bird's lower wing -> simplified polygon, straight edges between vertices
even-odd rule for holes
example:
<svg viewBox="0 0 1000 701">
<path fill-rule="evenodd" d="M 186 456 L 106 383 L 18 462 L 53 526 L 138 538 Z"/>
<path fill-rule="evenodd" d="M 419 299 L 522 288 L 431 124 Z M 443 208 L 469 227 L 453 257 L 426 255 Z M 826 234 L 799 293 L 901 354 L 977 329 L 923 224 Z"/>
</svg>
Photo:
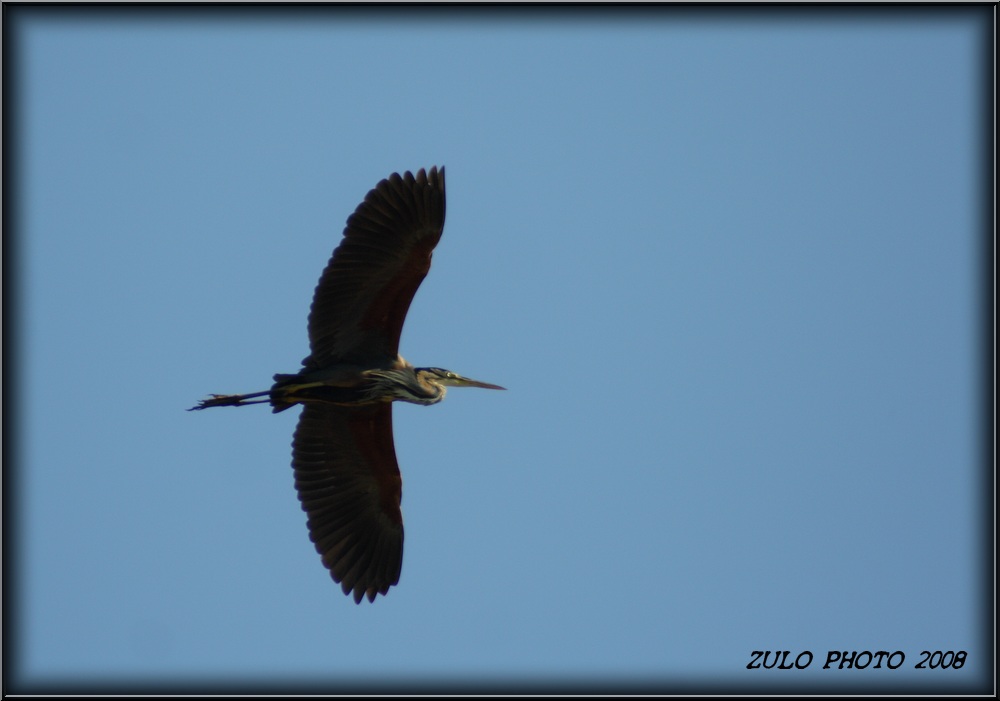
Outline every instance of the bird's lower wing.
<svg viewBox="0 0 1000 701">
<path fill-rule="evenodd" d="M 303 508 L 307 513 L 310 536 L 334 580 L 340 583 L 345 594 L 352 593 L 357 603 L 366 595 L 370 601 L 398 582 L 402 562 L 403 530 L 400 507 L 401 481 L 392 438 L 391 403 L 350 407 L 308 402 L 303 407 L 293 441 L 293 464 L 296 488 Z"/>
</svg>

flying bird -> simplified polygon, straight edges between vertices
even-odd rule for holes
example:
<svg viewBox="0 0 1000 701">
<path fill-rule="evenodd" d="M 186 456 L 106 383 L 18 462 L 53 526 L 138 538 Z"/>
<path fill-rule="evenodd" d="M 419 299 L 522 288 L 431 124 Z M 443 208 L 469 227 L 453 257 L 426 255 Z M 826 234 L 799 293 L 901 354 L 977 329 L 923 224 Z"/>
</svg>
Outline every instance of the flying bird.
<svg viewBox="0 0 1000 701">
<path fill-rule="evenodd" d="M 292 442 L 295 484 L 313 543 L 335 582 L 358 603 L 366 596 L 370 602 L 398 582 L 402 563 L 403 529 L 401 510 L 401 480 L 393 442 L 391 402 L 399 400 L 428 406 L 443 400 L 447 387 L 505 388 L 463 377 L 453 372 L 435 367 L 415 368 L 398 354 L 400 334 L 411 300 L 430 268 L 432 253 L 442 234 L 445 217 L 445 170 L 434 168 L 392 175 L 373 188 L 347 221 L 343 238 L 319 279 L 308 319 L 309 353 L 297 374 L 274 374 L 274 385 L 267 391 L 233 395 L 211 395 L 190 410 L 269 403 L 276 414 L 298 403 L 303 407 Z"/>
</svg>

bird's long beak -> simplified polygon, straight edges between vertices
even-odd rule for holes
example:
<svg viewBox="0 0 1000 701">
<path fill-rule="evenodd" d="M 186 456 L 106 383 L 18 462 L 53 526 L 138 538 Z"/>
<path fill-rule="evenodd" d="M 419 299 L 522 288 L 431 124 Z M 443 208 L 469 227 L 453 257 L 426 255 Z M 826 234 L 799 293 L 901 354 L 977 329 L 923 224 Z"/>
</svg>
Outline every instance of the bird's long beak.
<svg viewBox="0 0 1000 701">
<path fill-rule="evenodd" d="M 459 376 L 455 380 L 455 386 L 464 387 L 474 387 L 497 390 L 505 390 L 506 388 L 496 385 L 482 382 Z"/>
</svg>

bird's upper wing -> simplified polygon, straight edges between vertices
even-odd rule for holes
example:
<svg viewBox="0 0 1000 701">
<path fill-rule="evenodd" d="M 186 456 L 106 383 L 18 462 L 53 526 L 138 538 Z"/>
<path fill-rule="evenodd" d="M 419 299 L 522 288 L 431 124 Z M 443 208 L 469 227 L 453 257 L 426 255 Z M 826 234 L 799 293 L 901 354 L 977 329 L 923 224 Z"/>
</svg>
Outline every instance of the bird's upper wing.
<svg viewBox="0 0 1000 701">
<path fill-rule="evenodd" d="M 368 364 L 396 359 L 402 326 L 412 298 L 430 268 L 431 254 L 442 233 L 445 216 L 445 191 L 444 168 L 433 167 L 427 172 L 394 174 L 371 190 L 347 221 L 343 240 L 334 252 L 316 288 L 308 323 L 311 355 L 302 362 L 307 369 L 321 368 L 337 363 Z"/>
<path fill-rule="evenodd" d="M 402 562 L 403 530 L 400 507 L 401 481 L 393 443 L 390 403 L 349 407 L 307 401 L 303 406 L 293 441 L 293 463 L 296 487 L 303 509 L 307 512 L 310 537 L 334 580 L 340 582 L 345 595 L 352 593 L 357 603 L 366 595 L 370 601 L 398 582 Z"/>
</svg>

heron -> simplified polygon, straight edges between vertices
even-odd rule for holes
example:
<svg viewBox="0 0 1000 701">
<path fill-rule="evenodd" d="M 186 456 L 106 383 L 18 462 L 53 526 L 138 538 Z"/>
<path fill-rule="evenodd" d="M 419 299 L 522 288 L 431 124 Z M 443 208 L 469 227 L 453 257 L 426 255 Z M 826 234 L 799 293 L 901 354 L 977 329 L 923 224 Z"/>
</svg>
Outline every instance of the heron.
<svg viewBox="0 0 1000 701">
<path fill-rule="evenodd" d="M 298 497 L 306 514 L 309 535 L 332 578 L 358 604 L 366 595 L 370 603 L 398 583 L 401 570 L 404 532 L 400 505 L 402 483 L 393 441 L 391 406 L 395 400 L 430 406 L 444 399 L 447 387 L 472 387 L 500 390 L 504 387 L 474 380 L 437 367 L 414 367 L 397 352 L 402 328 L 413 297 L 430 268 L 433 250 L 441 238 L 445 217 L 445 168 L 391 174 L 372 189 L 348 219 L 342 239 L 322 273 L 314 294 L 307 325 L 310 351 L 298 373 L 274 375 L 270 390 L 245 394 L 211 395 L 189 410 L 268 403 L 275 414 L 301 403 L 302 409 L 293 438 L 292 464 Z"/>
</svg>

